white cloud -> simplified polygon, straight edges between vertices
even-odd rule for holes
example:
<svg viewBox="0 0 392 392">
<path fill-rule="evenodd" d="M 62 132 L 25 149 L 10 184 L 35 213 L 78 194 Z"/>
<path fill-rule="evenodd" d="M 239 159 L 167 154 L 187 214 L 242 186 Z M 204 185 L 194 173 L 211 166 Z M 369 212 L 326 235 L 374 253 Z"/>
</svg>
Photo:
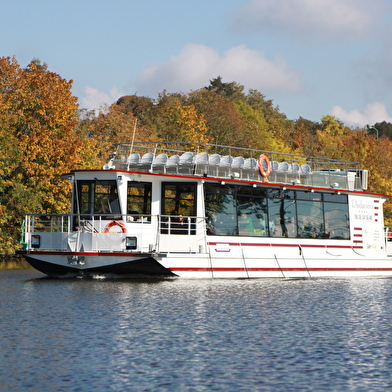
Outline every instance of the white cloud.
<svg viewBox="0 0 392 392">
<path fill-rule="evenodd" d="M 301 36 L 310 41 L 329 40 L 334 41 L 338 38 L 340 42 L 352 39 L 364 38 L 373 32 L 388 5 L 386 0 L 334 0 L 254 0 L 241 6 L 234 22 L 235 30 L 263 30 L 288 33 Z"/>
<path fill-rule="evenodd" d="M 95 110 L 104 104 L 110 105 L 115 101 L 122 96 L 122 95 L 115 86 L 112 88 L 109 94 L 107 94 L 96 89 L 88 86 L 86 86 L 84 90 L 84 95 L 82 99 L 82 107 L 91 110 Z"/>
<path fill-rule="evenodd" d="M 358 126 L 362 127 L 384 121 L 392 123 L 392 117 L 388 113 L 385 104 L 379 102 L 375 102 L 367 105 L 362 113 L 357 109 L 349 111 L 345 111 L 345 110 L 338 106 L 334 106 L 330 112 L 331 115 L 334 116 L 344 123 L 351 126 Z"/>
<path fill-rule="evenodd" d="M 290 68 L 286 61 L 280 57 L 270 60 L 266 59 L 263 51 L 249 49 L 244 45 L 231 48 L 221 55 L 216 49 L 198 44 L 187 44 L 178 55 L 171 58 L 166 63 L 149 65 L 138 77 L 136 84 L 138 92 L 145 95 L 154 95 L 164 90 L 171 92 L 186 92 L 200 88 L 208 84 L 209 80 L 220 75 L 225 82 L 236 82 L 244 85 L 246 89 L 252 88 L 261 90 L 268 93 L 289 92 L 298 92 L 301 88 L 301 83 L 299 71 Z"/>
</svg>

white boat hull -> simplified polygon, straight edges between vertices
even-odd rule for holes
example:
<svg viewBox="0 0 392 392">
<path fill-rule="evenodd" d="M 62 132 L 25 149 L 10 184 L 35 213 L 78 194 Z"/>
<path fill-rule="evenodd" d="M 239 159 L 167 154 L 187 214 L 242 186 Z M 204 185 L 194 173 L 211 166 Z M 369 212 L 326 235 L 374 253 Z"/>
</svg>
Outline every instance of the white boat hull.
<svg viewBox="0 0 392 392">
<path fill-rule="evenodd" d="M 348 257 L 349 252 L 344 256 L 322 257 L 323 251 L 319 251 L 320 257 L 305 257 L 291 253 L 284 256 L 277 251 L 273 254 L 263 254 L 250 256 L 222 255 L 212 257 L 210 253 L 139 254 L 121 252 L 113 253 L 73 252 L 31 252 L 24 256 L 33 267 L 50 276 L 69 276 L 103 274 L 111 274 L 129 276 L 152 276 L 192 278 L 206 279 L 215 278 L 302 278 L 329 277 L 392 276 L 392 257 L 358 260 L 358 256 L 351 249 L 352 257 Z"/>
</svg>

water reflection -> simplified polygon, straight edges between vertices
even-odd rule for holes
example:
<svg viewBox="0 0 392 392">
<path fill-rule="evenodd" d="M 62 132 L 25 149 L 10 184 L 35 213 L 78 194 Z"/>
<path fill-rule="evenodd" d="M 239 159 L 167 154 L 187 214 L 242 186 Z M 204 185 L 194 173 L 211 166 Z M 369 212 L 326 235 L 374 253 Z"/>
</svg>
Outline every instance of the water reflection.
<svg viewBox="0 0 392 392">
<path fill-rule="evenodd" d="M 91 386 L 100 391 L 125 390 L 272 390 L 276 391 L 299 390 L 383 390 L 391 388 L 392 353 L 390 279 L 278 280 L 120 280 L 84 279 L 60 280 L 40 278 L 36 271 L 3 271 L 1 275 L 0 329 L 2 338 L 2 349 L 0 355 L 0 390 L 16 390 L 26 388 L 42 391 L 91 390 Z"/>
</svg>

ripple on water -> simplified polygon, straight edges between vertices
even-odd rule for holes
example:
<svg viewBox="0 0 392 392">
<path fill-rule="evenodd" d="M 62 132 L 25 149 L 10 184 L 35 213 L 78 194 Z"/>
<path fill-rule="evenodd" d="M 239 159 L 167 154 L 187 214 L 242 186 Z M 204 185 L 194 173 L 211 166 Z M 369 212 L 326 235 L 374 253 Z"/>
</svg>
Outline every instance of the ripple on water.
<svg viewBox="0 0 392 392">
<path fill-rule="evenodd" d="M 390 279 L 248 280 L 125 280 L 98 276 L 93 279 L 49 279 L 32 270 L 18 271 L 1 271 L 0 329 L 2 338 L 2 348 L 0 352 L 0 390 L 17 391 L 26 389 L 40 391 L 91 391 L 91 387 L 101 391 L 138 390 L 153 391 L 268 390 L 279 391 L 296 390 L 300 391 L 385 390 L 392 387 L 392 348 Z"/>
</svg>

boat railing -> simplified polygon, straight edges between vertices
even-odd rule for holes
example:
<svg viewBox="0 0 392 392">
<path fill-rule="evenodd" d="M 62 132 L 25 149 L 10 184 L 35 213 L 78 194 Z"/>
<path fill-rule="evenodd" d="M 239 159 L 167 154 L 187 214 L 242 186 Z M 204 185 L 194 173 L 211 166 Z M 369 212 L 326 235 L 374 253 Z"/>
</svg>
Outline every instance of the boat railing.
<svg viewBox="0 0 392 392">
<path fill-rule="evenodd" d="M 252 181 L 263 181 L 259 168 L 258 160 L 261 155 L 267 156 L 271 166 L 268 181 L 287 184 L 301 184 L 305 185 L 354 190 L 367 189 L 367 170 L 360 170 L 359 164 L 355 162 L 276 152 L 207 144 L 201 143 L 136 142 L 116 144 L 117 149 L 109 163 L 103 168 L 132 171 L 171 174 L 175 174 L 210 177 L 231 178 Z M 265 161 L 261 163 L 266 172 L 267 168 Z"/>
<path fill-rule="evenodd" d="M 30 249 L 42 250 L 75 251 L 82 249 L 86 251 L 121 251 L 129 249 L 146 252 L 157 251 L 171 252 L 178 251 L 198 252 L 205 244 L 206 222 L 205 217 L 164 215 L 130 214 L 121 215 L 113 214 L 27 214 L 25 219 L 23 243 Z M 136 246 L 128 247 L 127 243 L 135 242 Z"/>
<path fill-rule="evenodd" d="M 196 228 L 196 222 L 201 219 L 205 220 L 205 217 L 174 215 L 151 215 L 139 214 L 42 214 L 26 214 L 25 225 L 25 232 L 49 232 L 54 233 L 89 232 L 95 233 L 104 232 L 108 233 L 110 227 L 117 225 L 121 230 L 124 224 L 129 223 L 135 223 L 143 225 L 150 224 L 156 219 L 162 234 L 180 234 L 193 235 Z M 111 222 L 115 222 L 115 224 L 110 225 Z"/>
</svg>

